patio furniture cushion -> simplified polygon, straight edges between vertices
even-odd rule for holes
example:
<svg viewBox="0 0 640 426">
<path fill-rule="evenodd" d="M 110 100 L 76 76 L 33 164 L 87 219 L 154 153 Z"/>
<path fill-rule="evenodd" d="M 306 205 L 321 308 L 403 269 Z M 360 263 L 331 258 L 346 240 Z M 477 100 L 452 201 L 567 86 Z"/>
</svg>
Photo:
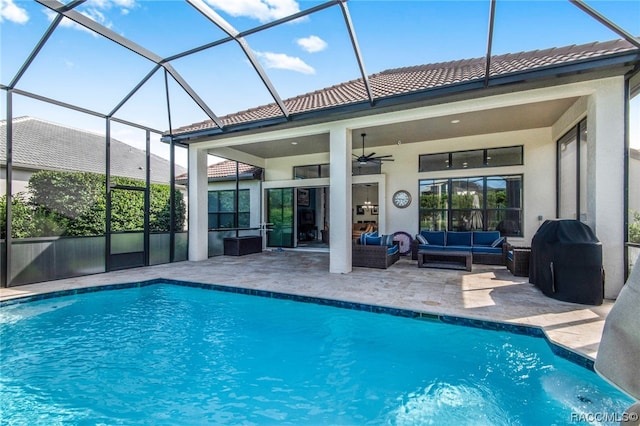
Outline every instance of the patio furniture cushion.
<svg viewBox="0 0 640 426">
<path fill-rule="evenodd" d="M 445 252 L 446 251 L 466 251 L 471 252 L 472 248 L 470 245 L 448 245 L 444 247 Z"/>
<path fill-rule="evenodd" d="M 495 241 L 501 237 L 500 232 L 498 231 L 473 231 L 473 246 L 491 246 Z"/>
<path fill-rule="evenodd" d="M 377 245 L 377 246 L 381 245 L 382 238 L 378 236 L 374 236 L 366 234 L 365 234 L 363 239 L 364 239 L 362 246 L 363 245 Z"/>
<path fill-rule="evenodd" d="M 426 245 L 424 244 L 429 244 L 427 239 L 421 234 L 420 233 L 416 235 L 416 240 L 417 240 L 419 244 Z"/>
<path fill-rule="evenodd" d="M 398 253 L 399 249 L 399 246 L 397 245 L 392 245 L 394 246 L 389 246 L 387 249 L 387 253 L 388 255 L 392 255 Z"/>
<path fill-rule="evenodd" d="M 377 231 L 373 231 L 373 232 L 362 233 L 359 238 L 359 240 L 360 244 L 365 245 L 366 245 L 366 243 L 365 239 L 368 237 L 378 237 L 378 233 Z"/>
<path fill-rule="evenodd" d="M 495 247 L 477 246 L 473 246 L 472 249 L 472 253 L 490 253 L 501 254 L 502 252 L 502 248 L 500 247 Z"/>
<path fill-rule="evenodd" d="M 446 234 L 446 247 L 453 246 L 467 246 L 467 248 L 470 248 L 472 244 L 472 232 L 465 232 L 451 231 Z"/>
<path fill-rule="evenodd" d="M 501 238 L 497 238 L 490 246 L 494 248 L 501 247 L 504 242 L 505 238 L 503 237 L 499 237 Z"/>
<path fill-rule="evenodd" d="M 444 246 L 439 246 L 431 244 L 419 244 L 418 246 L 418 250 L 423 250 L 432 251 L 443 250 L 444 248 Z"/>
<path fill-rule="evenodd" d="M 420 234 L 425 237 L 428 243 L 433 245 L 444 246 L 446 239 L 446 235 L 445 231 L 426 231 L 422 230 L 424 231 L 420 231 Z"/>
<path fill-rule="evenodd" d="M 390 247 L 394 246 L 394 242 L 393 238 L 394 238 L 393 234 L 383 234 L 381 237 L 381 245 L 386 245 L 384 246 Z"/>
</svg>

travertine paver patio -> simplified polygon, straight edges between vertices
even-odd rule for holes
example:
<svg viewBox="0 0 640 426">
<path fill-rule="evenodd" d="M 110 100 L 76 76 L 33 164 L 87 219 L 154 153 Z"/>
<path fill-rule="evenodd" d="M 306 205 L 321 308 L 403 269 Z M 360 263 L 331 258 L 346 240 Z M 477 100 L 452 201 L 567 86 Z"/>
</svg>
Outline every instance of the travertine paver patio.
<svg viewBox="0 0 640 426">
<path fill-rule="evenodd" d="M 183 262 L 139 268 L 15 287 L 0 290 L 0 300 L 60 290 L 108 284 L 142 281 L 154 278 L 164 278 L 235 286 L 408 309 L 435 314 L 443 314 L 536 326 L 542 327 L 554 342 L 594 359 L 596 355 L 605 318 L 614 302 L 607 301 L 599 307 L 562 302 L 545 296 L 525 278 L 514 277 L 503 267 L 473 265 L 473 272 L 417 268 L 416 261 L 404 258 L 386 270 L 356 268 L 349 274 L 329 274 L 329 253 L 285 250 L 281 252 L 271 251 L 239 257 L 221 256 L 198 262 Z"/>
</svg>

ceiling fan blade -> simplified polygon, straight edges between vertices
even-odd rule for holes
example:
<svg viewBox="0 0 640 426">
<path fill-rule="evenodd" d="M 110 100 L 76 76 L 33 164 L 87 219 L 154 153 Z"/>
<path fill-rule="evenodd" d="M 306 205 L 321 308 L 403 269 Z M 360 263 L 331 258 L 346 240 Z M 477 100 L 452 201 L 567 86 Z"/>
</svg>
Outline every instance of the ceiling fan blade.
<svg viewBox="0 0 640 426">
<path fill-rule="evenodd" d="M 389 158 L 393 156 L 394 155 L 389 154 L 391 155 L 384 155 L 376 157 L 374 158 Z"/>
<path fill-rule="evenodd" d="M 366 158 L 370 158 L 374 157 L 375 153 L 376 152 L 373 152 L 371 153 L 367 155 L 366 154 Z"/>
</svg>

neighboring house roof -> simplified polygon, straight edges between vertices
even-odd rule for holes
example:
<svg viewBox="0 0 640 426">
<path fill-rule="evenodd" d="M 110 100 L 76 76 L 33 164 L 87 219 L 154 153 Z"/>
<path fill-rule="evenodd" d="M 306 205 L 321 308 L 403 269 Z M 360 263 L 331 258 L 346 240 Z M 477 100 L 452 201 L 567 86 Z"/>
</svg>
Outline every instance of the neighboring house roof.
<svg viewBox="0 0 640 426">
<path fill-rule="evenodd" d="M 369 76 L 369 83 L 375 100 L 459 84 L 484 79 L 486 60 L 482 57 L 386 70 Z M 493 56 L 491 60 L 490 78 L 513 75 L 524 72 L 595 59 L 639 50 L 625 39 L 587 44 Z M 367 92 L 362 79 L 357 79 L 284 100 L 284 103 L 291 115 L 318 110 L 358 103 L 368 102 Z M 282 113 L 276 103 L 265 105 L 231 114 L 220 118 L 224 126 L 229 126 L 282 117 Z M 217 129 L 216 123 L 209 120 L 174 129 L 173 135 Z"/>
<path fill-rule="evenodd" d="M 226 181 L 235 180 L 236 172 L 236 161 L 230 160 L 227 160 L 207 166 L 207 171 L 208 181 Z M 238 169 L 239 179 L 261 179 L 262 175 L 262 169 L 258 167 L 242 163 L 238 163 Z M 183 182 L 181 181 L 186 181 L 187 174 L 185 173 L 176 177 L 176 181 Z"/>
<path fill-rule="evenodd" d="M 52 170 L 89 172 L 105 174 L 105 136 L 87 131 L 73 128 L 31 117 L 18 117 L 13 120 L 13 166 L 37 170 Z M 112 138 L 110 154 L 111 160 L 111 175 L 145 180 L 146 155 L 144 151 Z M 152 182 L 165 183 L 169 181 L 170 171 L 170 162 L 154 154 L 150 156 Z M 6 140 L 7 120 L 0 120 L 0 140 Z M 6 162 L 6 144 L 2 143 L 0 147 L 0 161 Z M 176 174 L 182 174 L 187 170 L 176 165 Z"/>
</svg>

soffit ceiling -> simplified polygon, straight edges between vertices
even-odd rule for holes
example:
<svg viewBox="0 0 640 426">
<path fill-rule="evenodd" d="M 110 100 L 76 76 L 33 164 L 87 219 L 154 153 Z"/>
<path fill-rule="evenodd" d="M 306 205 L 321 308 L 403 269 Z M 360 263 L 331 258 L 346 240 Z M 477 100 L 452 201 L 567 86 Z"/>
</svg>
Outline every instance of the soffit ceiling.
<svg viewBox="0 0 640 426">
<path fill-rule="evenodd" d="M 352 134 L 353 149 L 358 149 L 362 142 L 361 133 L 366 133 L 365 142 L 365 149 L 378 146 L 395 145 L 399 140 L 403 144 L 475 135 L 549 127 L 579 98 L 567 98 L 480 111 L 391 124 L 387 125 L 353 129 Z M 265 159 L 329 152 L 329 133 L 309 136 L 281 139 L 235 146 L 235 150 Z M 451 120 L 460 120 L 455 125 Z"/>
</svg>

